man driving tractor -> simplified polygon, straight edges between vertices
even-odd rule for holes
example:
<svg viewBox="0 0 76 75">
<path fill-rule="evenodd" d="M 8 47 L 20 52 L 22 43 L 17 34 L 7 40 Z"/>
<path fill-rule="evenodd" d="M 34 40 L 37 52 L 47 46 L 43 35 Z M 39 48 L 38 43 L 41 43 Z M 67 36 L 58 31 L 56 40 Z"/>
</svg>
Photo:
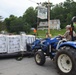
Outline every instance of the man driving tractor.
<svg viewBox="0 0 76 75">
<path fill-rule="evenodd" d="M 67 25 L 66 28 L 66 33 L 65 31 L 64 35 L 59 35 L 63 38 L 65 38 L 69 41 L 73 41 L 76 40 L 76 16 L 74 16 L 71 21 L 71 25 Z"/>
<path fill-rule="evenodd" d="M 66 28 L 66 33 L 65 31 L 64 35 L 59 35 L 63 38 L 66 38 L 66 40 L 71 41 L 72 39 L 70 31 L 71 27 L 71 25 L 67 25 Z M 73 32 L 73 36 L 75 36 L 76 35 L 74 31 Z"/>
</svg>

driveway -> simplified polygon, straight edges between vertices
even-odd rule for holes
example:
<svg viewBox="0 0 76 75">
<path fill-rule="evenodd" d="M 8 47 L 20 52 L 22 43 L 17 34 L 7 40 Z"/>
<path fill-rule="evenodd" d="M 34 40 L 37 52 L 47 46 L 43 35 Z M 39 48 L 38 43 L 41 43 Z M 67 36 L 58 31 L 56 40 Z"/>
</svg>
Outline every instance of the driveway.
<svg viewBox="0 0 76 75">
<path fill-rule="evenodd" d="M 18 61 L 13 58 L 9 59 L 1 59 L 0 62 L 0 75 L 58 75 L 57 71 L 56 71 L 54 63 L 49 59 L 51 58 L 47 58 L 46 63 L 45 62 L 44 66 L 42 66 L 36 65 L 36 64 L 33 57 L 30 58 L 27 57 L 23 58 L 23 60 L 19 61 Z"/>
</svg>

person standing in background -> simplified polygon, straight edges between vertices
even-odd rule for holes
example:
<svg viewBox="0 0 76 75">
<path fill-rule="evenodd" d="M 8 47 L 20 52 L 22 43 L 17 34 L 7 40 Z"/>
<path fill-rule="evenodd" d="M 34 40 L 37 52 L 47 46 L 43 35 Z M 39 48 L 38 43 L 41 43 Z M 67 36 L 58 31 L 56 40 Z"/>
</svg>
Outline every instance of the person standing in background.
<svg viewBox="0 0 76 75">
<path fill-rule="evenodd" d="M 47 32 L 46 34 L 46 38 L 51 38 L 53 36 Z"/>
<path fill-rule="evenodd" d="M 37 32 L 37 30 L 36 29 L 33 30 L 34 34 L 35 36 Z"/>
</svg>

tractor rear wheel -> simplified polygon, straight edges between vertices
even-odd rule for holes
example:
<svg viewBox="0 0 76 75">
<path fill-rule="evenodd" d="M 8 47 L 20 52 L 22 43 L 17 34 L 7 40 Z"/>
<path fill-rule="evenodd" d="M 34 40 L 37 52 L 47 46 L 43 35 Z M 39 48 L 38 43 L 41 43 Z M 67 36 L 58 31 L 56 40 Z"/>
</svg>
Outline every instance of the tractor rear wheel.
<svg viewBox="0 0 76 75">
<path fill-rule="evenodd" d="M 56 68 L 57 66 L 58 71 L 60 74 L 61 75 L 76 75 L 76 50 L 72 48 L 68 47 L 70 48 L 65 47 L 67 48 L 60 49 L 56 55 L 55 58 Z"/>
</svg>

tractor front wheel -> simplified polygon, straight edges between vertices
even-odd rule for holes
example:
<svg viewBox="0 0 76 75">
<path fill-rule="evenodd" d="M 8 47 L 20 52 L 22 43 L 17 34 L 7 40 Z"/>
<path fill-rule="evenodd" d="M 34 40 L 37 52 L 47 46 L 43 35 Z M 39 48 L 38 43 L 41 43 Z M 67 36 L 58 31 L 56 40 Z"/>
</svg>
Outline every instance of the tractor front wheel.
<svg viewBox="0 0 76 75">
<path fill-rule="evenodd" d="M 38 51 L 34 54 L 36 55 L 34 56 L 36 64 L 40 65 L 44 65 L 45 61 L 45 56 L 43 51 Z"/>
</svg>

